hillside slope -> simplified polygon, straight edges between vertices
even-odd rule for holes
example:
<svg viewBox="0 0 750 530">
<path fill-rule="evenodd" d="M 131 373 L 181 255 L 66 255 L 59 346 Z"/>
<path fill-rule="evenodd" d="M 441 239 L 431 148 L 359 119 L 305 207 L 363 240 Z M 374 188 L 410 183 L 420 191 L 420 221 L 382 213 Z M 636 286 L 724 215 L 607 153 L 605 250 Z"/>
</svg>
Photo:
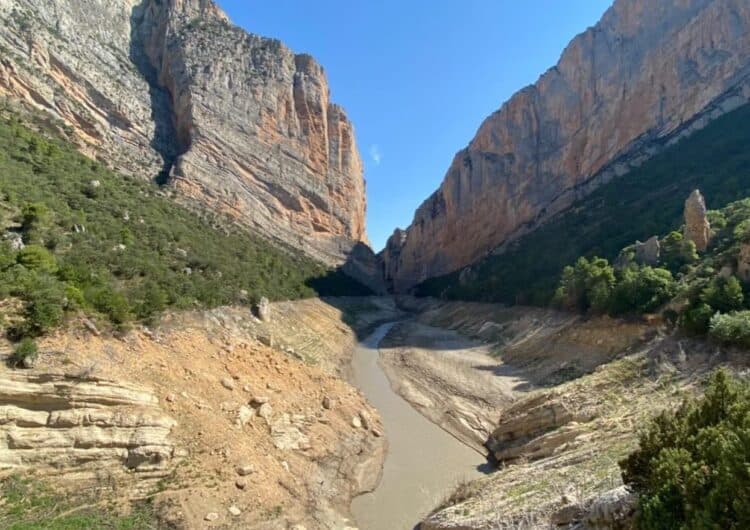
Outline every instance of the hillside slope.
<svg viewBox="0 0 750 530">
<path fill-rule="evenodd" d="M 353 128 L 342 109 L 331 102 L 323 68 L 307 55 L 296 55 L 278 41 L 249 34 L 230 23 L 225 14 L 211 0 L 168 0 L 57 1 L 1 0 L 0 7 L 0 96 L 40 109 L 60 120 L 83 152 L 124 173 L 167 184 L 179 191 L 176 198 L 218 211 L 265 236 L 294 247 L 327 264 L 342 264 L 353 250 L 365 245 L 365 186 Z"/>
<path fill-rule="evenodd" d="M 626 178 L 629 171 L 669 145 L 748 101 L 749 89 L 750 7 L 744 0 L 617 0 L 597 25 L 575 38 L 563 53 L 558 64 L 546 72 L 537 83 L 518 92 L 482 124 L 472 142 L 456 156 L 439 189 L 419 207 L 409 228 L 388 245 L 384 257 L 386 277 L 397 290 L 404 290 L 424 280 L 458 270 L 501 245 L 531 231 L 614 177 Z"/>
</svg>

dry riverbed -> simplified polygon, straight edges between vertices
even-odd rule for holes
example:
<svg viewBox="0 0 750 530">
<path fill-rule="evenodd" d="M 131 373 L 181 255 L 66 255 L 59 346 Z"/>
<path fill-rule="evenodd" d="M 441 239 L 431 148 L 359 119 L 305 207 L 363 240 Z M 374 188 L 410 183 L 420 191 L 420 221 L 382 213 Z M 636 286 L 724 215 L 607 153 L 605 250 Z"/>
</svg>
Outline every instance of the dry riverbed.
<svg viewBox="0 0 750 530">
<path fill-rule="evenodd" d="M 476 450 L 485 453 L 484 444 L 489 435 L 496 426 L 500 411 L 509 405 L 524 389 L 528 389 L 528 382 L 511 368 L 492 356 L 490 347 L 484 343 L 464 336 L 455 331 L 430 326 L 414 320 L 397 323 L 381 343 L 381 357 L 384 368 L 395 391 L 415 407 L 420 413 Z"/>
</svg>

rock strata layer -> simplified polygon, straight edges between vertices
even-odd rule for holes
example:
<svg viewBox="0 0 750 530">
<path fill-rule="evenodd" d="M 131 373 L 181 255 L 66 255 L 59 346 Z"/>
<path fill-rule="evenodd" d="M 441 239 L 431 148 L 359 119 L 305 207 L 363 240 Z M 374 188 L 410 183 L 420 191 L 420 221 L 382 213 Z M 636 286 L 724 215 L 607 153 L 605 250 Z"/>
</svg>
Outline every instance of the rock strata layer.
<svg viewBox="0 0 750 530">
<path fill-rule="evenodd" d="M 169 184 L 182 200 L 218 211 L 272 239 L 331 264 L 344 263 L 355 245 L 365 243 L 365 185 L 353 127 L 340 107 L 331 102 L 325 71 L 311 56 L 295 54 L 278 41 L 249 34 L 232 24 L 212 0 L 58 0 L 39 3 L 31 0 L 0 0 L 0 96 L 49 113 L 86 154 L 99 158 L 120 171 Z"/>
<path fill-rule="evenodd" d="M 166 476 L 176 464 L 174 444 L 169 437 L 175 421 L 162 411 L 155 395 L 148 389 L 96 378 L 78 378 L 54 374 L 30 374 L 18 372 L 0 372 L 0 474 L 21 473 L 32 469 L 37 473 L 61 477 L 68 483 L 75 481 L 87 484 L 106 475 L 109 479 L 121 480 L 132 472 L 140 479 L 156 479 Z"/>
<path fill-rule="evenodd" d="M 459 270 L 540 225 L 606 181 L 623 176 L 668 145 L 708 124 L 711 120 L 748 102 L 750 95 L 750 4 L 743 0 L 617 0 L 597 24 L 572 40 L 557 63 L 534 84 L 518 92 L 482 124 L 472 142 L 456 155 L 439 189 L 420 206 L 405 236 L 398 231 L 388 243 L 384 266 L 396 290 L 402 291 L 426 279 Z"/>
</svg>

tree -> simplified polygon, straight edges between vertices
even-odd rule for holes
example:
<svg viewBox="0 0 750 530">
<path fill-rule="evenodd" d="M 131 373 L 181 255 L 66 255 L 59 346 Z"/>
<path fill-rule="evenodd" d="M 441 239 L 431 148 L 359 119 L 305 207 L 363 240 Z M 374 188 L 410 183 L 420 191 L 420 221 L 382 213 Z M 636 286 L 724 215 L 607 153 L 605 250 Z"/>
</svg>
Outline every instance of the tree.
<svg viewBox="0 0 750 530">
<path fill-rule="evenodd" d="M 590 261 L 581 256 L 574 265 L 565 267 L 555 294 L 555 304 L 568 309 L 574 309 L 584 312 L 590 309 L 596 312 L 602 312 L 607 309 L 610 297 L 615 284 L 614 270 L 606 259 L 594 257 Z"/>
<path fill-rule="evenodd" d="M 657 309 L 676 295 L 676 285 L 671 273 L 667 269 L 646 267 L 629 267 L 619 272 L 617 285 L 612 295 L 610 309 L 613 314 L 635 313 L 639 314 L 651 312 Z"/>
<path fill-rule="evenodd" d="M 744 347 L 750 347 L 750 311 L 741 311 L 728 314 L 717 313 L 710 319 L 710 335 L 714 338 L 726 344 L 732 344 Z"/>
<path fill-rule="evenodd" d="M 699 258 L 696 247 L 694 242 L 685 239 L 682 233 L 678 231 L 673 231 L 661 240 L 660 263 L 675 275 L 683 266 L 696 262 Z"/>
<path fill-rule="evenodd" d="M 728 278 L 717 276 L 704 288 L 700 295 L 700 300 L 709 305 L 715 310 L 721 312 L 728 312 L 740 309 L 743 307 L 744 296 L 741 284 L 736 277 L 732 276 Z"/>
<path fill-rule="evenodd" d="M 750 460 L 750 383 L 737 379 L 724 370 L 718 370 L 710 379 L 704 397 L 685 401 L 675 412 L 665 412 L 654 418 L 640 435 L 639 448 L 620 463 L 624 482 L 639 495 L 640 508 L 638 527 L 644 530 L 708 529 L 739 530 L 750 528 L 750 474 L 746 465 Z"/>
<path fill-rule="evenodd" d="M 17 262 L 32 271 L 41 273 L 54 274 L 57 270 L 57 264 L 54 256 L 46 248 L 36 245 L 29 245 L 19 251 L 16 258 Z"/>
</svg>

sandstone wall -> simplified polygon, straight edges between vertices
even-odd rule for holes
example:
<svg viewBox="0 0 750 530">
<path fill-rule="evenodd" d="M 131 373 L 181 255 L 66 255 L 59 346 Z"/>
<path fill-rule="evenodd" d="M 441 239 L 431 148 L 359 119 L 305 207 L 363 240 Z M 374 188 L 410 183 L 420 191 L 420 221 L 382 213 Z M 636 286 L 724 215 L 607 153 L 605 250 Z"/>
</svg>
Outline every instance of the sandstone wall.
<svg viewBox="0 0 750 530">
<path fill-rule="evenodd" d="M 455 271 L 538 226 L 602 183 L 622 175 L 680 137 L 704 126 L 712 119 L 747 102 L 750 96 L 750 4 L 742 0 L 616 0 L 597 25 L 576 37 L 564 51 L 557 65 L 546 72 L 536 83 L 521 90 L 483 123 L 471 143 L 457 154 L 439 189 L 419 207 L 404 239 L 389 242 L 390 254 L 397 257 L 384 265 L 401 291 L 427 278 Z"/>
<path fill-rule="evenodd" d="M 250 34 L 231 24 L 225 14 L 210 0 L 0 0 L 0 96 L 44 110 L 62 122 L 83 151 L 122 171 L 166 183 L 176 189 L 178 198 L 225 214 L 265 236 L 331 264 L 344 262 L 355 245 L 365 242 L 365 185 L 353 127 L 340 107 L 331 102 L 325 71 L 311 56 L 295 54 L 278 41 Z"/>
</svg>

